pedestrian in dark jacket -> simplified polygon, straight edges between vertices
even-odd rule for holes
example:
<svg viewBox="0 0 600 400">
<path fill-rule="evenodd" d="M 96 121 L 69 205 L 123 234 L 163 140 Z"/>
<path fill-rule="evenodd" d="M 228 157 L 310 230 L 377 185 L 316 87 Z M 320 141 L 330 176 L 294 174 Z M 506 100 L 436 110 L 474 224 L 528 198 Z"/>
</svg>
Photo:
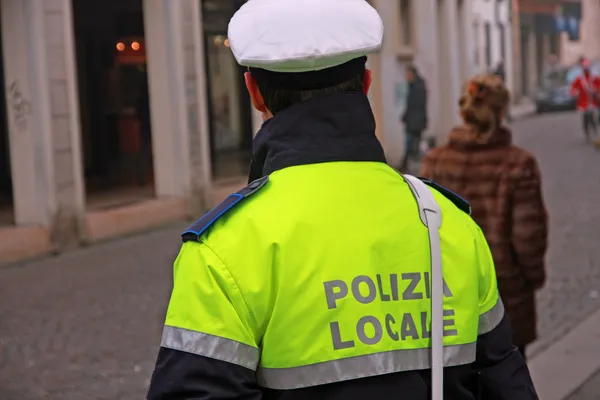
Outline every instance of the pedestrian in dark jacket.
<svg viewBox="0 0 600 400">
<path fill-rule="evenodd" d="M 411 159 L 417 160 L 420 153 L 419 147 L 423 131 L 427 129 L 428 118 L 427 111 L 427 90 L 425 81 L 420 75 L 416 67 L 409 65 L 406 69 L 406 79 L 408 83 L 408 93 L 405 110 L 401 120 L 405 126 L 405 153 L 400 170 L 406 170 Z"/>
<path fill-rule="evenodd" d="M 540 171 L 536 160 L 532 154 L 512 144 L 511 131 L 500 125 L 510 96 L 501 80 L 495 76 L 485 76 L 472 79 L 459 102 L 464 124 L 453 129 L 450 133 L 448 145 L 434 149 L 427 154 L 422 165 L 421 175 L 431 179 L 457 193 L 471 203 L 473 218 L 481 227 L 488 241 L 496 267 L 499 290 L 512 326 L 515 344 L 524 353 L 525 346 L 536 340 L 536 317 L 535 294 L 545 283 L 545 265 L 544 261 L 547 245 L 547 214 L 542 196 Z"/>
</svg>

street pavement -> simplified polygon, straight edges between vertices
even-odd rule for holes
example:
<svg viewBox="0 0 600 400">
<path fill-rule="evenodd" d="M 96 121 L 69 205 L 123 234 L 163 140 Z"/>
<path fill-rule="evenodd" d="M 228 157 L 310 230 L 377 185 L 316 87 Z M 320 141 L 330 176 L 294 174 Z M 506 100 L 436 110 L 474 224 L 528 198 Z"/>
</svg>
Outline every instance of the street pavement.
<svg viewBox="0 0 600 400">
<path fill-rule="evenodd" d="M 553 343 L 567 331 L 600 307 L 600 179 L 600 153 L 585 143 L 580 127 L 579 115 L 572 113 L 558 113 L 524 119 L 514 125 L 515 143 L 529 150 L 538 157 L 543 176 L 544 194 L 550 218 L 550 246 L 547 259 L 548 283 L 539 296 L 539 326 L 540 340 L 529 349 L 532 357 Z"/>
<path fill-rule="evenodd" d="M 568 400 L 598 400 L 600 397 L 600 371 L 599 371 L 589 379 L 577 390 L 569 396 Z"/>
<path fill-rule="evenodd" d="M 187 224 L 181 223 L 161 230 L 77 250 L 69 253 L 24 264 L 0 268 L 0 400 L 130 400 L 143 398 L 157 353 L 162 323 L 171 285 L 171 266 L 179 247 L 179 233 Z M 551 216 L 551 239 L 548 260 L 548 285 L 539 297 L 540 317 L 540 340 L 532 346 L 530 354 L 535 357 L 600 308 L 600 212 L 596 210 L 600 199 L 600 154 L 584 144 L 576 114 L 567 113 L 530 117 L 514 123 L 515 140 L 538 156 L 543 174 L 545 196 Z M 592 379 L 568 400 L 600 399 L 600 385 Z"/>
<path fill-rule="evenodd" d="M 541 354 L 540 360 L 567 364 L 572 379 L 582 380 L 583 385 L 571 393 L 565 392 L 565 386 L 571 386 L 567 381 L 562 382 L 555 388 L 571 400 L 600 400 L 600 356 L 591 370 L 582 368 L 578 359 L 568 354 L 577 352 L 577 343 L 560 343 L 563 357 L 557 357 L 553 348 L 560 339 L 587 319 L 598 325 L 596 312 L 600 309 L 600 209 L 600 153 L 584 142 L 579 117 L 576 113 L 559 113 L 527 118 L 514 124 L 515 143 L 527 149 L 538 157 L 543 174 L 544 194 L 550 216 L 550 246 L 547 259 L 548 279 L 547 285 L 538 297 L 539 321 L 539 340 L 528 349 L 528 356 L 534 359 Z M 595 349 L 600 348 L 600 338 L 591 338 L 583 333 L 579 339 Z M 549 377 L 547 382 L 536 382 L 537 386 L 546 384 L 550 388 L 552 383 Z"/>
<path fill-rule="evenodd" d="M 159 344 L 162 324 L 171 284 L 171 267 L 180 243 L 179 234 L 184 224 L 148 234 L 82 249 L 60 256 L 0 270 L 0 400 L 130 400 L 143 398 Z"/>
</svg>

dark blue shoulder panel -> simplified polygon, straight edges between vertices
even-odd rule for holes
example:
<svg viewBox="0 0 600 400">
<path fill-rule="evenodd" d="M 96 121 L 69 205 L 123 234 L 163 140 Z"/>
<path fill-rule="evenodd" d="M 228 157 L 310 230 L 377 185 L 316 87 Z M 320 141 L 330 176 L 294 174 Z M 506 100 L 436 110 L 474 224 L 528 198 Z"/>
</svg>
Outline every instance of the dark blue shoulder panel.
<svg viewBox="0 0 600 400">
<path fill-rule="evenodd" d="M 420 180 L 429 186 L 435 189 L 451 201 L 455 205 L 461 210 L 471 216 L 471 206 L 469 202 L 460 196 L 448 189 L 428 179 L 418 177 Z"/>
<path fill-rule="evenodd" d="M 199 219 L 185 231 L 181 235 L 184 243 L 190 241 L 199 241 L 200 237 L 204 233 L 220 218 L 246 198 L 263 188 L 270 178 L 266 176 L 252 182 L 247 186 L 236 193 L 230 195 L 222 202 Z"/>
</svg>

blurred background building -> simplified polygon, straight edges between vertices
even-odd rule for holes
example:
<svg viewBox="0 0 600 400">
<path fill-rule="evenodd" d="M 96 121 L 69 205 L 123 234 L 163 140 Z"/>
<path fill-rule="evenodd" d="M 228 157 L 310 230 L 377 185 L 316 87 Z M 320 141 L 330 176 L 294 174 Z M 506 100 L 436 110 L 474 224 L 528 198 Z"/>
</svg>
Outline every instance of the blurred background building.
<svg viewBox="0 0 600 400">
<path fill-rule="evenodd" d="M 384 22 L 386 34 L 381 52 L 370 60 L 375 78 L 375 87 L 371 94 L 373 104 L 378 121 L 378 134 L 384 145 L 389 161 L 394 165 L 399 165 L 403 154 L 404 138 L 403 126 L 401 120 L 407 89 L 405 78 L 405 68 L 410 65 L 415 65 L 426 81 L 429 93 L 429 135 L 442 139 L 448 128 L 458 121 L 458 108 L 457 101 L 463 82 L 473 69 L 470 53 L 472 36 L 469 27 L 471 0 L 374 0 L 370 2 L 379 10 Z"/>
<path fill-rule="evenodd" d="M 263 121 L 252 109 L 244 88 L 243 72 L 231 55 L 226 37 L 228 20 L 245 0 L 1 0 L 1 42 L 0 85 L 4 88 L 0 108 L 0 262 L 19 259 L 119 236 L 183 218 L 198 217 L 206 208 L 245 182 L 253 135 Z M 377 132 L 393 165 L 399 162 L 403 152 L 404 134 L 401 119 L 406 93 L 405 66 L 415 64 L 425 79 L 429 90 L 429 135 L 443 142 L 446 131 L 458 121 L 457 101 L 463 81 L 474 72 L 488 71 L 504 59 L 508 83 L 516 97 L 530 95 L 550 53 L 569 63 L 582 54 L 600 58 L 600 6 L 597 1 L 518 0 L 370 0 L 383 17 L 387 33 L 382 51 L 368 60 L 374 72 L 374 85 L 370 95 L 378 125 Z"/>
<path fill-rule="evenodd" d="M 575 63 L 582 55 L 587 54 L 590 50 L 581 45 L 582 23 L 582 0 L 512 0 L 512 25 L 513 56 L 520 61 L 514 64 L 512 73 L 514 82 L 512 87 L 515 97 L 526 96 L 533 96 L 540 78 L 554 58 L 561 64 L 568 65 Z"/>
<path fill-rule="evenodd" d="M 514 57 L 512 49 L 511 14 L 511 3 L 507 0 L 473 0 L 471 25 L 474 45 L 473 50 L 473 59 L 476 72 L 480 73 L 485 72 L 495 72 L 499 62 L 503 62 L 506 71 L 513 71 Z M 507 83 L 509 87 L 513 87 L 513 75 L 507 74 Z"/>
</svg>

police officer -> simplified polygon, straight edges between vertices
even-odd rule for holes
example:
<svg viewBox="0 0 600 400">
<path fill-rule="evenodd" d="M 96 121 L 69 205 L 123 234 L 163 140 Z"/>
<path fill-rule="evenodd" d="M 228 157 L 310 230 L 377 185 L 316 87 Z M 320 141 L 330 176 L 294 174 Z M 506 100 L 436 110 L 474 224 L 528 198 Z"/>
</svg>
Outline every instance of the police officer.
<svg viewBox="0 0 600 400">
<path fill-rule="evenodd" d="M 236 61 L 247 68 L 246 85 L 254 106 L 266 119 L 254 142 L 250 185 L 226 199 L 182 234 L 184 243 L 174 267 L 174 284 L 159 354 L 148 395 L 148 400 L 204 399 L 401 399 L 422 400 L 442 398 L 441 385 L 445 399 L 529 400 L 537 398 L 526 364 L 511 342 L 511 332 L 497 289 L 493 262 L 482 232 L 469 216 L 469 204 L 444 188 L 398 173 L 387 165 L 382 147 L 375 135 L 375 120 L 367 97 L 372 75 L 366 67 L 366 55 L 381 48 L 384 27 L 378 14 L 365 0 L 250 0 L 231 18 L 228 39 Z"/>
</svg>

